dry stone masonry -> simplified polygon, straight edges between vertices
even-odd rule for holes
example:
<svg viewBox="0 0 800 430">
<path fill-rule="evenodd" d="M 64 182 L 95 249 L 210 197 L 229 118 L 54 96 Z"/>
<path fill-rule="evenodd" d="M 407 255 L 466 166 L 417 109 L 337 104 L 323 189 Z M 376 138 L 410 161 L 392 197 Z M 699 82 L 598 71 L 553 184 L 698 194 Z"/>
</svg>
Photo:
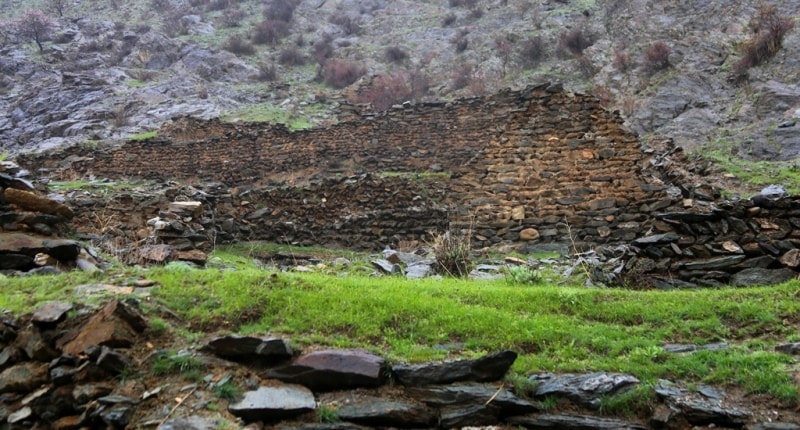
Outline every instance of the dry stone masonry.
<svg viewBox="0 0 800 430">
<path fill-rule="evenodd" d="M 133 215 L 127 230 L 158 227 L 159 242 L 177 241 L 184 249 L 207 249 L 209 243 L 239 240 L 265 240 L 306 245 L 318 244 L 375 250 L 404 241 L 421 241 L 449 228 L 471 231 L 472 245 L 530 252 L 539 250 L 582 251 L 606 245 L 633 244 L 627 258 L 632 262 L 613 274 L 659 274 L 667 281 L 659 286 L 684 286 L 675 280 L 697 284 L 760 282 L 767 270 L 778 280 L 791 277 L 800 265 L 800 244 L 795 240 L 796 208 L 792 200 L 761 202 L 721 202 L 718 190 L 696 179 L 704 173 L 702 165 L 694 176 L 687 172 L 694 163 L 668 142 L 658 149 L 642 148 L 636 136 L 624 128 L 620 116 L 603 108 L 593 96 L 570 93 L 557 85 L 544 84 L 517 91 L 507 90 L 494 95 L 449 102 L 398 105 L 383 113 L 366 112 L 348 104 L 341 107 L 340 123 L 324 128 L 292 132 L 280 125 L 238 124 L 179 118 L 161 130 L 158 137 L 109 147 L 75 147 L 58 154 L 21 157 L 20 162 L 31 170 L 55 177 L 79 177 L 90 174 L 110 178 L 140 178 L 164 184 L 173 179 L 201 188 L 202 216 L 191 218 L 199 226 L 184 234 L 176 230 L 175 216 L 145 208 L 144 199 L 129 199 L 125 205 L 106 205 Z M 75 207 L 78 221 L 88 212 Z M 193 197 L 181 194 L 180 200 L 194 201 Z"/>
</svg>

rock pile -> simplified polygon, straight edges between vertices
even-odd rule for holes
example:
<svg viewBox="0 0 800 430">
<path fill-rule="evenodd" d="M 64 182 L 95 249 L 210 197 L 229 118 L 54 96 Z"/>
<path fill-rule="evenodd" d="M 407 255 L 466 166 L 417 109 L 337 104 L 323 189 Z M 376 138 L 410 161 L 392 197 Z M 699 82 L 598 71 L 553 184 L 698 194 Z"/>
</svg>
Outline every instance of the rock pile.
<svg viewBox="0 0 800 430">
<path fill-rule="evenodd" d="M 467 426 L 509 425 L 534 429 L 676 429 L 694 425 L 800 430 L 800 426 L 789 424 L 794 415 L 783 416 L 784 423 L 761 423 L 745 405 L 737 404 L 722 390 L 702 385 L 690 390 L 674 382 L 661 380 L 654 389 L 658 399 L 651 416 L 632 420 L 597 416 L 603 400 L 628 393 L 641 385 L 632 375 L 602 372 L 587 374 L 533 374 L 525 381 L 501 381 L 518 356 L 514 351 L 501 351 L 478 358 L 422 364 L 388 364 L 382 357 L 360 350 L 318 350 L 300 354 L 283 339 L 253 336 L 228 335 L 212 339 L 198 350 L 168 351 L 152 350 L 149 322 L 140 313 L 133 299 L 113 300 L 94 311 L 66 302 L 48 302 L 27 317 L 0 322 L 0 424 L 9 429 L 42 428 L 61 430 L 80 428 L 121 429 L 142 426 L 163 429 L 203 429 L 220 427 L 220 417 L 243 424 L 270 425 L 276 428 L 355 429 L 374 427 L 418 428 L 455 428 Z M 189 367 L 212 372 L 194 383 L 179 382 L 176 374 Z M 227 387 L 245 387 L 240 395 L 222 396 Z M 669 353 L 693 353 L 672 344 Z M 228 403 L 223 415 L 210 404 Z M 319 423 L 323 417 L 336 423 Z M 556 401 L 557 409 L 545 405 Z"/>
<path fill-rule="evenodd" d="M 770 188 L 748 200 L 717 202 L 710 212 L 669 212 L 656 214 L 652 234 L 632 240 L 630 248 L 632 254 L 625 264 L 622 276 L 648 275 L 656 286 L 664 288 L 698 285 L 725 285 L 730 284 L 738 286 L 774 284 L 796 278 L 800 269 L 800 196 L 788 197 L 785 193 L 769 194 Z"/>
<path fill-rule="evenodd" d="M 68 231 L 67 224 L 74 214 L 71 208 L 62 203 L 39 194 L 32 183 L 25 179 L 27 173 L 12 162 L 4 161 L 0 163 L 0 273 L 34 272 L 39 273 L 51 273 L 66 269 L 77 268 L 84 270 L 98 270 L 99 257 L 75 240 L 61 239 L 57 235 Z"/>
</svg>

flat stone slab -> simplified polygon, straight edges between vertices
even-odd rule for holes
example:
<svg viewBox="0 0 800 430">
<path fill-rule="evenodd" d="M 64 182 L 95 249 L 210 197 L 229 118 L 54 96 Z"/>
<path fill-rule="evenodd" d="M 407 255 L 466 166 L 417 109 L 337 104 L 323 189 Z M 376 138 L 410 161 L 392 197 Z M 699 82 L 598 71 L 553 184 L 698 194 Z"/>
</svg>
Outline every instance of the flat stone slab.
<svg viewBox="0 0 800 430">
<path fill-rule="evenodd" d="M 249 336 L 230 335 L 219 337 L 212 340 L 200 350 L 210 353 L 222 358 L 253 365 L 271 365 L 289 360 L 292 356 L 292 350 L 287 342 L 281 339 L 273 338 L 262 338 Z"/>
<path fill-rule="evenodd" d="M 680 411 L 685 419 L 693 425 L 710 425 L 740 427 L 747 423 L 752 416 L 750 411 L 728 406 L 724 404 L 725 393 L 709 387 L 694 392 L 679 386 L 671 381 L 661 380 L 656 384 L 655 392 L 670 405 L 672 409 Z"/>
<path fill-rule="evenodd" d="M 433 425 L 436 421 L 437 417 L 434 411 L 421 404 L 403 400 L 394 400 L 375 397 L 364 397 L 355 402 L 346 404 L 338 408 L 337 412 L 340 419 L 358 424 L 370 426 L 386 426 L 402 428 L 417 427 L 427 427 Z"/>
<path fill-rule="evenodd" d="M 460 360 L 447 362 L 415 365 L 395 365 L 392 369 L 399 383 L 405 386 L 421 386 L 437 384 L 444 384 L 462 381 L 486 382 L 499 380 L 504 376 L 517 357 L 515 352 L 506 350 L 473 360 Z"/>
<path fill-rule="evenodd" d="M 263 421 L 269 422 L 299 415 L 314 410 L 316 406 L 315 398 L 312 392 L 303 386 L 293 385 L 263 386 L 253 391 L 245 392 L 242 401 L 229 405 L 228 410 L 231 414 L 241 418 L 246 422 Z"/>
<path fill-rule="evenodd" d="M 497 386 L 491 384 L 473 383 L 468 382 L 449 385 L 412 388 L 407 389 L 409 395 L 424 402 L 429 405 L 439 407 L 472 404 L 490 404 L 498 408 L 502 416 L 520 415 L 535 412 L 539 410 L 534 404 L 518 397 L 511 392 L 505 389 L 498 390 Z"/>
<path fill-rule="evenodd" d="M 639 383 L 639 380 L 631 375 L 615 373 L 596 372 L 588 374 L 579 375 L 569 374 L 561 375 L 545 374 L 533 375 L 528 379 L 537 383 L 534 395 L 538 398 L 549 396 L 559 396 L 568 398 L 580 405 L 595 408 L 599 407 L 601 398 L 616 395 L 629 390 Z"/>
<path fill-rule="evenodd" d="M 302 385 L 316 391 L 341 390 L 362 387 L 376 387 L 382 385 L 385 379 L 384 364 L 383 358 L 364 351 L 336 350 L 324 350 L 303 355 L 287 365 L 268 370 L 264 373 L 265 377 Z"/>
<path fill-rule="evenodd" d="M 536 416 L 525 416 L 513 417 L 507 420 L 508 424 L 519 426 L 529 429 L 549 429 L 576 430 L 645 430 L 648 428 L 642 424 L 609 418 L 579 415 L 569 415 L 563 414 L 555 415 L 545 414 Z"/>
<path fill-rule="evenodd" d="M 34 323 L 50 324 L 60 321 L 73 307 L 72 303 L 64 302 L 46 302 L 35 310 L 31 318 Z"/>
</svg>

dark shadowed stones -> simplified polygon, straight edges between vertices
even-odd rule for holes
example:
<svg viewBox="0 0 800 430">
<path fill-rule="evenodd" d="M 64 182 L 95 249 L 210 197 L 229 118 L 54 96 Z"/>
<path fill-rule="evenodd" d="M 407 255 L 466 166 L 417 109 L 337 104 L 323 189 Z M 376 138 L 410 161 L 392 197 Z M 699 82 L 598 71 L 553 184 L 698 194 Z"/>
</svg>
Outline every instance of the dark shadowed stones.
<svg viewBox="0 0 800 430">
<path fill-rule="evenodd" d="M 282 339 L 272 338 L 262 338 L 249 336 L 229 335 L 211 340 L 201 351 L 210 353 L 225 359 L 250 365 L 259 366 L 273 365 L 288 360 L 292 357 L 292 351 L 288 343 Z"/>
<path fill-rule="evenodd" d="M 733 275 L 730 283 L 735 286 L 771 285 L 782 283 L 795 278 L 798 273 L 786 268 L 772 269 L 753 267 L 741 271 Z"/>
<path fill-rule="evenodd" d="M 404 386 L 421 386 L 437 384 L 443 384 L 462 381 L 473 381 L 482 382 L 498 380 L 502 378 L 516 359 L 517 355 L 514 351 L 502 351 L 473 360 L 460 360 L 447 362 L 415 365 L 395 365 L 392 369 L 398 381 Z"/>
<path fill-rule="evenodd" d="M 31 318 L 32 322 L 45 325 L 59 322 L 66 316 L 67 312 L 71 310 L 73 307 L 72 303 L 64 302 L 46 302 L 35 310 Z"/>
<path fill-rule="evenodd" d="M 437 417 L 433 411 L 421 404 L 415 402 L 397 399 L 387 399 L 369 396 L 361 398 L 357 401 L 343 405 L 336 410 L 340 419 L 358 424 L 370 426 L 386 426 L 402 428 L 428 427 L 435 423 Z"/>
<path fill-rule="evenodd" d="M 55 346 L 65 353 L 71 355 L 77 355 L 82 353 L 88 348 L 95 345 L 104 345 L 110 347 L 130 347 L 134 343 L 137 332 L 141 332 L 147 327 L 147 323 L 143 316 L 132 306 L 116 300 L 112 300 L 93 316 L 82 326 L 71 331 L 57 341 Z"/>
<path fill-rule="evenodd" d="M 536 416 L 522 416 L 509 418 L 506 423 L 530 429 L 550 429 L 573 430 L 644 430 L 648 428 L 640 424 L 625 421 L 617 419 L 591 416 L 575 415 L 555 415 L 545 414 Z"/>
<path fill-rule="evenodd" d="M 266 377 L 303 385 L 315 391 L 324 391 L 364 387 L 378 387 L 385 381 L 384 358 L 362 351 L 324 350 L 303 355 L 287 365 L 267 370 L 264 375 Z"/>
<path fill-rule="evenodd" d="M 502 416 L 520 415 L 538 411 L 537 407 L 531 403 L 518 397 L 506 389 L 499 389 L 494 385 L 468 382 L 442 386 L 418 387 L 411 387 L 407 389 L 408 394 L 431 406 L 442 407 L 447 407 L 483 404 L 490 404 L 497 408 Z"/>
<path fill-rule="evenodd" d="M 725 403 L 725 393 L 710 387 L 702 386 L 694 392 L 680 387 L 669 381 L 661 380 L 656 385 L 655 390 L 659 397 L 665 400 L 672 410 L 681 411 L 681 418 L 694 425 L 707 425 L 711 424 L 724 426 L 741 427 L 752 417 L 752 412 L 734 407 L 728 407 Z"/>
<path fill-rule="evenodd" d="M 0 375 L 0 393 L 16 392 L 23 393 L 28 393 L 33 391 L 48 381 L 48 365 L 43 363 L 27 362 L 15 365 L 4 370 Z"/>
<path fill-rule="evenodd" d="M 268 386 L 260 386 L 257 390 L 245 392 L 242 400 L 228 406 L 229 412 L 247 422 L 259 421 L 274 422 L 284 418 L 296 416 L 314 410 L 316 406 L 314 395 L 310 390 L 302 386 L 291 384 L 286 385 Z"/>
<path fill-rule="evenodd" d="M 565 397 L 580 405 L 595 408 L 599 407 L 602 398 L 623 393 L 631 389 L 639 383 L 638 379 L 630 375 L 614 373 L 597 372 L 588 374 L 579 375 L 567 374 L 563 375 L 543 374 L 534 375 L 529 378 L 532 382 L 537 382 L 535 393 L 536 397 L 556 396 Z"/>
</svg>

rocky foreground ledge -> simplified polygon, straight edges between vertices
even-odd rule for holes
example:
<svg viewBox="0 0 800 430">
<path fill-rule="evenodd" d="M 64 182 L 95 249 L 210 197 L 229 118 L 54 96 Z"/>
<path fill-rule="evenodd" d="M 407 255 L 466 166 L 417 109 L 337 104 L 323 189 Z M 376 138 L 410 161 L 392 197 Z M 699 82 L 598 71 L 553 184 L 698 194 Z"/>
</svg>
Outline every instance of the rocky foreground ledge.
<svg viewBox="0 0 800 430">
<path fill-rule="evenodd" d="M 135 298 L 123 301 L 111 300 L 97 310 L 66 302 L 49 302 L 25 317 L 0 322 L 0 425 L 10 429 L 144 428 L 198 430 L 221 428 L 227 422 L 250 428 L 354 429 L 375 427 L 408 428 L 453 428 L 480 426 L 539 429 L 682 429 L 696 426 L 727 428 L 799 430 L 797 412 L 784 409 L 766 417 L 721 389 L 702 385 L 687 387 L 676 381 L 658 380 L 653 409 L 625 418 L 602 416 L 600 409 L 603 399 L 628 392 L 642 383 L 632 375 L 614 373 L 562 374 L 536 373 L 515 384 L 503 378 L 518 356 L 514 351 L 501 351 L 478 358 L 422 364 L 390 364 L 380 356 L 361 350 L 330 350 L 296 351 L 286 339 L 229 334 L 179 352 L 159 350 L 150 342 L 159 336 L 138 308 Z M 208 374 L 192 383 L 174 374 L 157 373 L 155 368 L 169 362 L 200 369 Z M 687 353 L 726 345 L 669 345 L 664 348 L 673 353 Z M 221 386 L 244 387 L 238 396 L 221 396 Z M 778 348 L 787 353 L 800 351 L 800 345 L 784 345 Z"/>
</svg>

